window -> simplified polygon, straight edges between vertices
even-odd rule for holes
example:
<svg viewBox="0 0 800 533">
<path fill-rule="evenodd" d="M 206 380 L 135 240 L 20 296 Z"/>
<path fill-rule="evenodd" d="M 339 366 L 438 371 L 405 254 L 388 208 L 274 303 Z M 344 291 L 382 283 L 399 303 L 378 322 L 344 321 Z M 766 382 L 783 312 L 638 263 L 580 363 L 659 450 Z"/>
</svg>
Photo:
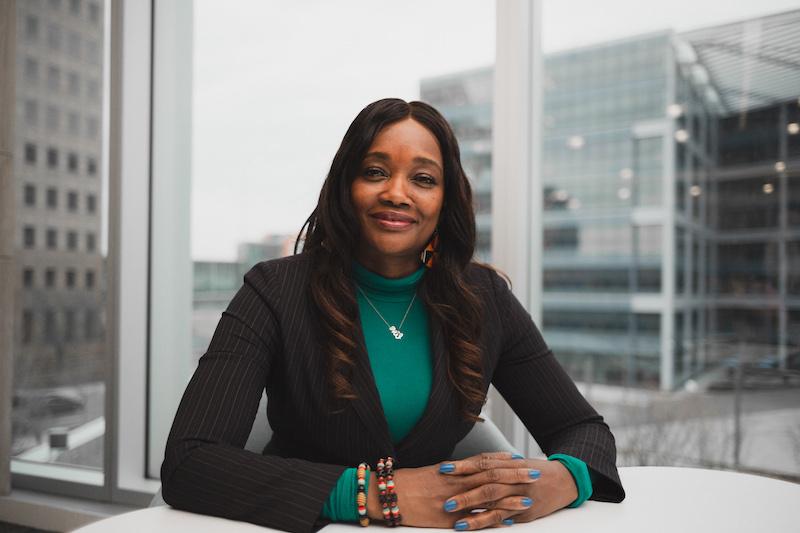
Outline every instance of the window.
<svg viewBox="0 0 800 533">
<path fill-rule="evenodd" d="M 56 24 L 48 24 L 48 46 L 52 51 L 56 51 L 60 50 L 61 46 L 61 40 L 62 36 L 61 31 L 61 27 Z"/>
<path fill-rule="evenodd" d="M 56 273 L 55 269 L 51 268 L 47 268 L 45 271 L 45 287 L 50 288 L 55 288 L 56 282 Z"/>
<path fill-rule="evenodd" d="M 39 76 L 39 68 L 37 60 L 33 58 L 28 57 L 25 61 L 25 76 L 26 80 L 30 83 L 34 83 L 38 82 Z"/>
<path fill-rule="evenodd" d="M 25 185 L 24 192 L 25 205 L 30 206 L 36 206 L 36 187 L 33 185 L 27 184 L 29 185 Z"/>
<path fill-rule="evenodd" d="M 95 252 L 96 250 L 96 238 L 95 234 L 91 233 L 87 233 L 86 236 L 86 251 L 89 252 Z"/>
<path fill-rule="evenodd" d="M 79 133 L 79 117 L 78 113 L 74 112 L 70 112 L 68 115 L 68 130 L 71 135 L 77 136 Z"/>
<path fill-rule="evenodd" d="M 32 288 L 34 285 L 34 270 L 31 268 L 24 268 L 23 271 L 23 286 L 26 288 Z"/>
<path fill-rule="evenodd" d="M 91 158 L 87 158 L 87 174 L 90 176 L 95 176 L 97 173 L 97 166 L 96 161 L 95 159 L 90 157 Z"/>
<path fill-rule="evenodd" d="M 39 116 L 38 115 L 38 105 L 36 101 L 30 100 L 25 100 L 25 109 L 24 114 L 27 125 L 34 127 L 38 125 Z"/>
<path fill-rule="evenodd" d="M 89 40 L 86 44 L 86 58 L 90 64 L 98 64 L 100 60 L 100 49 L 97 41 L 93 40 Z"/>
<path fill-rule="evenodd" d="M 47 81 L 48 85 L 48 89 L 54 94 L 60 92 L 61 80 L 61 72 L 59 68 L 52 65 L 48 67 Z"/>
<path fill-rule="evenodd" d="M 64 340 L 67 342 L 71 342 L 75 340 L 75 329 L 76 325 L 75 314 L 75 309 L 66 309 L 64 313 Z"/>
<path fill-rule="evenodd" d="M 81 12 L 81 0 L 70 0 L 70 12 L 72 15 L 79 16 Z"/>
<path fill-rule="evenodd" d="M 89 289 L 93 289 L 95 286 L 95 274 L 93 270 L 87 270 L 85 273 L 85 288 Z"/>
<path fill-rule="evenodd" d="M 37 152 L 36 147 L 33 143 L 25 143 L 25 163 L 32 165 L 36 163 L 37 156 Z"/>
<path fill-rule="evenodd" d="M 68 171 L 71 173 L 77 173 L 78 169 L 78 155 L 73 152 L 68 153 L 67 163 Z"/>
<path fill-rule="evenodd" d="M 61 114 L 59 109 L 55 106 L 49 105 L 46 109 L 46 116 L 45 120 L 48 131 L 53 132 L 57 132 L 60 128 L 60 120 Z"/>
<path fill-rule="evenodd" d="M 92 79 L 87 82 L 87 95 L 88 99 L 93 101 L 98 99 L 100 96 L 99 81 Z"/>
<path fill-rule="evenodd" d="M 58 190 L 52 187 L 47 189 L 46 193 L 47 201 L 47 207 L 55 210 L 58 206 Z"/>
<path fill-rule="evenodd" d="M 80 36 L 76 32 L 72 31 L 67 35 L 67 52 L 69 56 L 73 59 L 80 59 Z"/>
<path fill-rule="evenodd" d="M 35 241 L 35 228 L 31 226 L 27 226 L 23 228 L 23 243 L 26 248 L 30 249 L 35 247 L 36 242 Z"/>
<path fill-rule="evenodd" d="M 44 338 L 45 342 L 50 343 L 54 343 L 57 339 L 56 312 L 52 309 L 47 309 L 44 313 Z"/>
<path fill-rule="evenodd" d="M 32 15 L 25 16 L 25 36 L 27 40 L 32 42 L 37 40 L 39 35 L 39 22 L 38 18 Z"/>
<path fill-rule="evenodd" d="M 53 228 L 48 228 L 46 232 L 46 244 L 47 248 L 51 250 L 55 250 L 58 245 L 57 230 Z"/>
<path fill-rule="evenodd" d="M 83 333 L 84 338 L 88 340 L 95 338 L 95 333 L 98 328 L 96 323 L 97 319 L 97 315 L 96 311 L 92 309 L 88 309 L 85 313 L 84 320 L 84 329 Z"/>
<path fill-rule="evenodd" d="M 88 138 L 93 139 L 97 137 L 99 132 L 99 126 L 98 121 L 96 117 L 87 117 L 86 122 L 86 135 Z"/>
<path fill-rule="evenodd" d="M 99 7 L 95 2 L 89 3 L 89 7 L 90 21 L 95 24 L 99 24 L 100 11 Z"/>
<path fill-rule="evenodd" d="M 92 194 L 88 194 L 86 197 L 86 204 L 87 212 L 91 214 L 95 213 L 96 211 L 96 196 Z"/>
<path fill-rule="evenodd" d="M 57 148 L 50 147 L 47 151 L 47 162 L 48 168 L 52 169 L 56 169 L 58 166 L 59 154 Z"/>
<path fill-rule="evenodd" d="M 68 90 L 70 95 L 75 97 L 79 96 L 80 92 L 80 84 L 79 75 L 75 72 L 68 72 Z"/>
<path fill-rule="evenodd" d="M 62 6 L 61 4 L 61 0 L 48 0 L 48 7 L 53 11 L 60 11 Z"/>
<path fill-rule="evenodd" d="M 23 310 L 22 317 L 22 328 L 21 340 L 23 344 L 30 344 L 33 339 L 34 322 L 33 311 L 25 309 L 27 310 Z"/>
<path fill-rule="evenodd" d="M 77 250 L 78 242 L 78 236 L 77 232 L 73 231 L 67 231 L 67 246 L 68 250 L 73 251 Z M 74 271 L 73 276 L 74 278 Z"/>
<path fill-rule="evenodd" d="M 65 287 L 69 289 L 74 289 L 76 282 L 76 273 L 74 269 L 68 269 L 65 273 Z"/>
<path fill-rule="evenodd" d="M 78 209 L 78 193 L 75 191 L 69 191 L 67 198 L 68 209 L 72 212 L 76 212 Z"/>
</svg>

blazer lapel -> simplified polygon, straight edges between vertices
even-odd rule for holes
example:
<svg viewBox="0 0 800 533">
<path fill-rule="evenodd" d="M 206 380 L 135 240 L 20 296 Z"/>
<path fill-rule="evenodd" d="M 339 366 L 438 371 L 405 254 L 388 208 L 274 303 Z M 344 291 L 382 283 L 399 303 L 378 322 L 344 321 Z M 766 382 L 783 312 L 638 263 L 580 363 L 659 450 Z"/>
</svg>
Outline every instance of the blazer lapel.
<svg viewBox="0 0 800 533">
<path fill-rule="evenodd" d="M 386 450 L 387 454 L 394 455 L 394 448 L 386 419 L 367 352 L 365 339 L 361 325 L 360 317 L 356 317 L 356 324 L 355 339 L 357 346 L 355 355 L 356 363 L 352 373 L 352 385 L 357 398 L 351 402 L 352 406 L 382 450 Z"/>
<path fill-rule="evenodd" d="M 437 434 L 437 426 L 441 426 L 442 421 L 446 419 L 452 407 L 453 399 L 447 374 L 447 356 L 444 335 L 438 323 L 431 316 L 430 323 L 430 331 L 432 346 L 433 368 L 433 380 L 430 394 L 426 408 L 420 420 L 402 440 L 397 447 L 398 456 L 402 458 L 408 453 L 416 449 L 420 449 L 420 439 L 428 439 Z"/>
</svg>

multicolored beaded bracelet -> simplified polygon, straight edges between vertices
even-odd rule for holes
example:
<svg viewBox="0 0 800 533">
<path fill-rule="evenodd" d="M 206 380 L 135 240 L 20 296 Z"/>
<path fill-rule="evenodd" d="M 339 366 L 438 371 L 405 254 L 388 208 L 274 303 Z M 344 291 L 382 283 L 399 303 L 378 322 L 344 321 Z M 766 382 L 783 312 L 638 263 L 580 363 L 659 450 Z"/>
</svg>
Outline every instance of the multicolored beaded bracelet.
<svg viewBox="0 0 800 533">
<path fill-rule="evenodd" d="M 367 495 L 366 491 L 367 477 L 367 473 L 370 469 L 369 464 L 361 462 L 357 468 L 357 488 L 356 501 L 359 518 L 359 522 L 362 527 L 368 526 L 370 522 L 367 512 Z"/>
<path fill-rule="evenodd" d="M 398 504 L 398 498 L 395 490 L 395 486 L 393 476 L 393 461 L 391 457 L 384 459 L 382 458 L 378 460 L 377 467 L 379 497 L 382 508 L 383 517 L 389 527 L 395 527 L 399 525 L 402 519 Z"/>
</svg>

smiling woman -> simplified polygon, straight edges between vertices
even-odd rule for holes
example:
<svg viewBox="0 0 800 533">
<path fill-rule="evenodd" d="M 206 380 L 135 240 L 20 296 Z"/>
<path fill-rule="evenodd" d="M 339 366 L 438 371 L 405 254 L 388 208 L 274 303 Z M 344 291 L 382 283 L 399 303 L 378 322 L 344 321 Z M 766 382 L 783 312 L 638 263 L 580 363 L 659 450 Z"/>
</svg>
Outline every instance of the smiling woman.
<svg viewBox="0 0 800 533">
<path fill-rule="evenodd" d="M 529 521 L 586 500 L 621 501 L 625 496 L 615 467 L 615 441 L 602 417 L 587 403 L 553 357 L 526 311 L 493 269 L 474 262 L 475 226 L 471 187 L 461 165 L 458 144 L 447 121 L 429 104 L 385 98 L 366 106 L 353 121 L 336 153 L 312 215 L 307 219 L 301 254 L 255 265 L 222 317 L 210 345 L 185 392 L 168 439 L 162 471 L 163 497 L 173 507 L 252 522 L 289 531 L 306 532 L 327 522 L 384 520 L 389 526 L 448 527 L 465 530 Z M 453 462 L 453 449 L 478 422 L 490 383 L 495 385 L 549 456 L 546 461 L 493 451 Z M 273 435 L 262 456 L 243 450 L 264 388 Z"/>
</svg>

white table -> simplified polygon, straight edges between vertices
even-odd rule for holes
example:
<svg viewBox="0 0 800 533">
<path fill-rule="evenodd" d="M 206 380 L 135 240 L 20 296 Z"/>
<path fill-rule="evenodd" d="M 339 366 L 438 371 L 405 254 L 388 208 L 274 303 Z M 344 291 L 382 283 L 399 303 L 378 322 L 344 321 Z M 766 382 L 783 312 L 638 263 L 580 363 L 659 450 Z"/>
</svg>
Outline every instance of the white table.
<svg viewBox="0 0 800 533">
<path fill-rule="evenodd" d="M 757 476 L 730 472 L 675 467 L 629 467 L 618 470 L 628 496 L 622 504 L 612 504 L 587 501 L 578 509 L 566 509 L 527 524 L 516 524 L 509 529 L 510 533 L 576 533 L 582 532 L 647 533 L 739 532 L 748 533 L 760 531 L 765 533 L 800 532 L 800 485 Z M 272 530 L 249 524 L 184 512 L 165 507 L 154 507 L 120 515 L 96 522 L 76 531 L 83 533 L 114 532 L 149 532 L 200 533 L 209 532 L 252 533 Z M 333 524 L 324 528 L 324 533 L 352 533 L 363 530 L 357 525 Z M 371 526 L 370 531 L 374 531 L 382 526 Z"/>
</svg>

